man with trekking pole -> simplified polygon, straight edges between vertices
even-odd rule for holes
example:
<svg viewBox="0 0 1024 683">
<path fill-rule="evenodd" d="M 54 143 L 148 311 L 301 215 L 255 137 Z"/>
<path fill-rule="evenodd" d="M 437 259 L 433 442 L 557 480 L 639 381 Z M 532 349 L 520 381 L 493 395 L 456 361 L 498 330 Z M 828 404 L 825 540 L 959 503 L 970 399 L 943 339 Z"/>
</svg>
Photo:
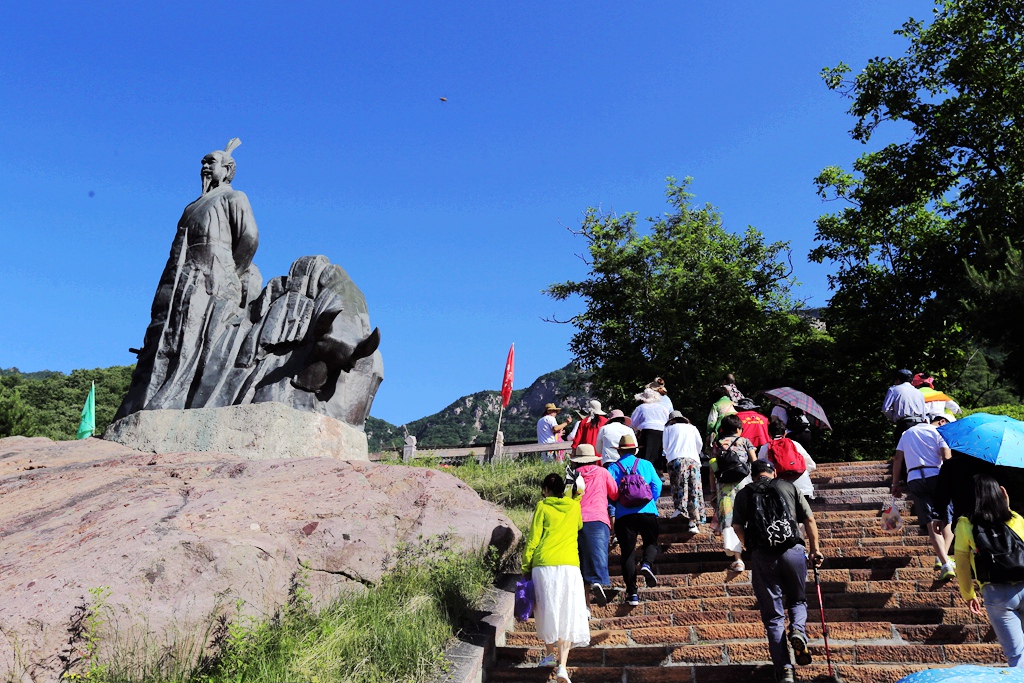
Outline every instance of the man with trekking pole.
<svg viewBox="0 0 1024 683">
<path fill-rule="evenodd" d="M 790 482 L 776 478 L 775 466 L 770 461 L 758 460 L 751 465 L 752 482 L 737 493 L 733 513 L 733 528 L 744 546 L 753 587 L 765 628 L 777 682 L 791 683 L 795 681 L 793 664 L 785 640 L 785 621 L 787 612 L 790 620 L 789 642 L 797 663 L 803 666 L 811 662 L 805 630 L 807 611 L 805 590 L 808 562 L 817 569 L 824 559 L 819 549 L 818 532 L 812 512 L 805 498 Z M 802 522 L 807 538 L 807 554 L 798 526 Z"/>
</svg>

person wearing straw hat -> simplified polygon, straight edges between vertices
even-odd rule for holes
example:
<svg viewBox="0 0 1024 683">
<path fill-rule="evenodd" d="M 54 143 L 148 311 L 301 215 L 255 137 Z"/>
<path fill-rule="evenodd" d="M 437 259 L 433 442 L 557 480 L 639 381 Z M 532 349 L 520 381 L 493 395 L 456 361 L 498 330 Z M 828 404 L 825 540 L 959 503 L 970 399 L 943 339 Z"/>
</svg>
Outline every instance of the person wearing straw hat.
<svg viewBox="0 0 1024 683">
<path fill-rule="evenodd" d="M 591 596 L 596 604 L 603 607 L 608 601 L 611 588 L 608 570 L 608 552 L 611 524 L 608 511 L 609 501 L 617 501 L 619 488 L 610 473 L 598 464 L 600 459 L 592 445 L 584 443 L 575 449 L 571 462 L 579 476 L 583 478 L 585 485 L 581 503 L 583 526 L 578 535 L 581 570 L 585 586 L 589 586 Z"/>
<path fill-rule="evenodd" d="M 537 423 L 537 438 L 539 444 L 557 443 L 558 439 L 558 435 L 563 432 L 568 425 L 572 423 L 572 417 L 568 415 L 565 422 L 559 423 L 556 417 L 560 409 L 553 403 L 549 403 L 545 405 L 545 414 Z M 544 452 L 541 457 L 545 462 L 549 462 L 555 457 L 553 452 Z"/>
<path fill-rule="evenodd" d="M 701 466 L 700 453 L 703 447 L 703 443 L 699 430 L 679 411 L 672 411 L 664 431 L 664 454 L 667 460 L 674 508 L 673 517 L 685 516 L 689 522 L 687 532 L 695 534 L 699 533 L 699 525 L 704 522 L 704 499 L 702 489 L 700 470 Z"/>
<path fill-rule="evenodd" d="M 590 400 L 588 405 L 589 411 L 588 416 L 582 418 L 579 423 L 572 440 L 572 446 L 574 450 L 582 443 L 589 444 L 595 447 L 597 440 L 598 434 L 600 430 L 608 421 L 607 415 L 602 409 L 600 401 L 596 400 Z"/>
<path fill-rule="evenodd" d="M 605 466 L 619 459 L 618 448 L 621 437 L 627 434 L 634 435 L 633 429 L 625 424 L 626 417 L 622 410 L 614 409 L 608 416 L 608 420 L 598 433 L 595 447 L 597 455 L 601 457 L 601 463 Z"/>
<path fill-rule="evenodd" d="M 637 589 L 636 543 L 638 535 L 642 542 L 642 562 L 640 573 L 644 576 L 647 587 L 655 587 L 659 583 L 651 568 L 658 552 L 657 542 L 660 531 L 657 503 L 662 487 L 662 482 L 652 463 L 637 456 L 638 446 L 635 438 L 631 433 L 621 437 L 618 448 L 619 460 L 608 467 L 620 492 L 615 505 L 615 533 L 620 545 L 622 575 L 626 586 L 626 603 L 633 606 L 640 605 Z M 638 505 L 626 506 L 623 491 L 623 482 L 629 473 L 641 476 L 649 488 L 650 500 Z"/>
</svg>

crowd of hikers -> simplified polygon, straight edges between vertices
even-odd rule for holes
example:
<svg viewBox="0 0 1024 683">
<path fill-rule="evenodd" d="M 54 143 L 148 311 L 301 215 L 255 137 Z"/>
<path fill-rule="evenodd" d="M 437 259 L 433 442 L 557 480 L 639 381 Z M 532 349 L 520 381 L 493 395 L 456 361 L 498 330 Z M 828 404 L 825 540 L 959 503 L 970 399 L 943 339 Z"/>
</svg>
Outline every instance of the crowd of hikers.
<svg viewBox="0 0 1024 683">
<path fill-rule="evenodd" d="M 548 404 L 537 429 L 540 443 L 553 443 L 560 433 L 573 444 L 565 474 L 548 474 L 527 538 L 522 565 L 523 576 L 534 581 L 536 631 L 547 647 L 539 666 L 555 667 L 557 680 L 569 683 L 566 663 L 570 648 L 589 644 L 590 605 L 603 606 L 619 597 L 627 605 L 639 605 L 638 579 L 648 588 L 659 585 L 655 567 L 660 529 L 658 500 L 667 482 L 673 503 L 668 518 L 678 518 L 692 536 L 708 532 L 702 477 L 707 476 L 714 501 L 710 531 L 719 536 L 733 572 L 750 571 L 778 682 L 795 680 L 794 665 L 811 663 L 805 631 L 807 571 L 820 567 L 824 559 L 809 501 L 814 499 L 813 418 L 777 399 L 763 409 L 741 393 L 730 373 L 713 392 L 711 408 L 703 430 L 673 407 L 665 382 L 658 377 L 635 396 L 637 405 L 628 417 L 620 408 L 606 413 L 598 400 L 590 400 L 586 414 L 559 422 L 555 404 Z M 895 424 L 892 495 L 909 494 L 922 531 L 928 535 L 935 554 L 936 581 L 956 580 L 971 611 L 980 615 L 983 608 L 975 589 L 980 588 L 992 626 L 1011 666 L 1024 665 L 1024 521 L 1014 510 L 1016 501 L 1024 505 L 1024 468 L 1002 468 L 951 450 L 937 428 L 955 420 L 961 408 L 949 397 L 935 390 L 933 377 L 901 370 L 883 400 L 882 413 Z M 610 553 L 617 544 L 624 588 L 612 587 L 608 568 Z M 553 451 L 544 459 L 558 459 Z"/>
</svg>

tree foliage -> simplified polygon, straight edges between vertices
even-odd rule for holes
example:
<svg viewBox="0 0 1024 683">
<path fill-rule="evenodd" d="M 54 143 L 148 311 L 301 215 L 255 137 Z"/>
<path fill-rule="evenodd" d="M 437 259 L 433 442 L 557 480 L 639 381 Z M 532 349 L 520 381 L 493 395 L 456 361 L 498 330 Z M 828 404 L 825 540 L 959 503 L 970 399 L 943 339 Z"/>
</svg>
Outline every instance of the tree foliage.
<svg viewBox="0 0 1024 683">
<path fill-rule="evenodd" d="M 674 402 L 692 418 L 707 411 L 709 390 L 730 370 L 750 386 L 764 387 L 792 367 L 794 346 L 811 333 L 807 324 L 793 312 L 791 267 L 783 260 L 789 243 L 766 243 L 762 234 L 751 226 L 741 235 L 725 230 L 719 212 L 709 204 L 697 206 L 688 190 L 689 179 L 679 183 L 669 177 L 666 194 L 671 211 L 658 218 L 648 218 L 649 230 L 640 230 L 636 213 L 616 214 L 588 208 L 576 233 L 587 242 L 588 278 L 551 285 L 546 292 L 558 301 L 581 296 L 586 310 L 570 319 L 576 330 L 569 347 L 584 370 L 593 371 L 594 391 L 617 405 L 633 405 L 632 396 L 656 375 L 667 380 Z"/>
<path fill-rule="evenodd" d="M 0 397 L 6 392 L 16 392 L 26 412 L 27 417 L 35 426 L 34 435 L 47 437 L 56 440 L 75 439 L 82 409 L 93 381 L 96 385 L 96 434 L 100 435 L 110 423 L 128 388 L 134 366 L 115 366 L 88 370 L 75 370 L 68 374 L 49 372 L 25 374 L 15 371 L 4 371 L 0 376 Z M 4 401 L 0 398 L 0 413 Z"/>
<path fill-rule="evenodd" d="M 819 217 L 812 261 L 833 263 L 836 268 L 829 281 L 834 292 L 825 316 L 843 377 L 856 379 L 845 388 L 851 404 L 866 406 L 860 415 L 849 415 L 856 431 L 871 435 L 886 429 L 876 407 L 893 369 L 904 366 L 926 370 L 937 376 L 945 389 L 965 375 L 979 341 L 1020 345 L 1020 336 L 978 339 L 986 330 L 973 303 L 1021 285 L 994 274 L 1007 266 L 1002 250 L 990 248 L 993 243 L 1018 247 L 1024 242 L 1024 35 L 1024 8 L 1018 3 L 987 0 L 937 1 L 931 23 L 910 19 L 896 33 L 908 41 L 905 55 L 871 59 L 855 78 L 845 63 L 822 72 L 827 87 L 851 98 L 850 112 L 856 120 L 850 136 L 867 145 L 881 128 L 905 138 L 864 154 L 853 163 L 852 173 L 832 165 L 815 179 L 820 197 L 843 204 L 839 211 Z M 969 281 L 967 262 L 975 269 Z"/>
<path fill-rule="evenodd" d="M 8 388 L 0 385 L 0 438 L 12 436 L 34 436 L 38 429 L 30 408 L 22 399 L 18 387 Z"/>
</svg>

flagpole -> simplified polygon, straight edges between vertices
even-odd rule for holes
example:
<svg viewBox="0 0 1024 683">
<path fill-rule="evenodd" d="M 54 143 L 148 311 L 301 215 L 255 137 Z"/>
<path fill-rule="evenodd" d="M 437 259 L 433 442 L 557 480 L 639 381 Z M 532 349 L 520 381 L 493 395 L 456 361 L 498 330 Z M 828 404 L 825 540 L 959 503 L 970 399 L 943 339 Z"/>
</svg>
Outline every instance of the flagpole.
<svg viewBox="0 0 1024 683">
<path fill-rule="evenodd" d="M 501 405 L 499 415 L 498 423 L 495 435 L 495 440 L 497 440 L 497 436 L 500 431 L 503 414 L 504 405 Z"/>
</svg>

